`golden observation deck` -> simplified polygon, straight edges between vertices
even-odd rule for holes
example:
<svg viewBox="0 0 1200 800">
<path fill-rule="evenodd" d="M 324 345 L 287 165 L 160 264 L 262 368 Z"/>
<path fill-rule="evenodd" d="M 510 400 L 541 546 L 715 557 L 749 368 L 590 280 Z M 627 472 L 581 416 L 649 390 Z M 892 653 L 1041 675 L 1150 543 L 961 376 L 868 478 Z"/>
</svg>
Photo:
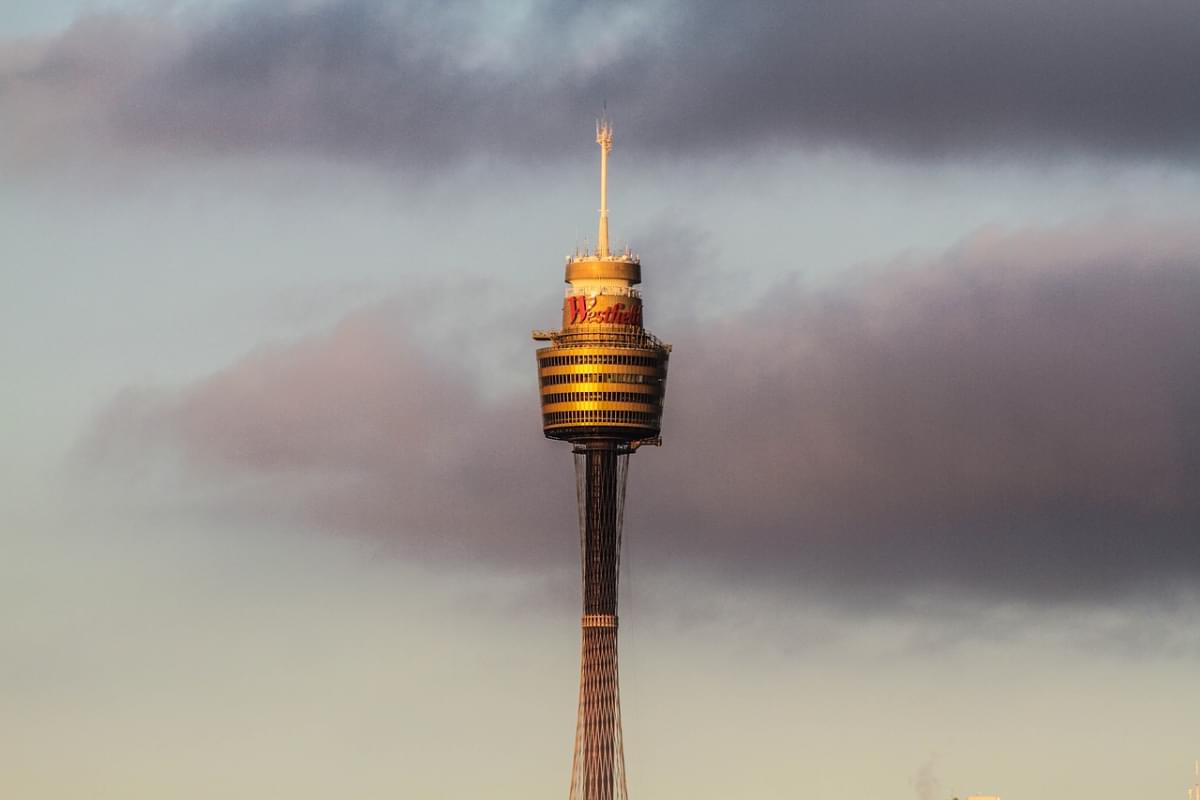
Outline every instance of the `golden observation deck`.
<svg viewBox="0 0 1200 800">
<path fill-rule="evenodd" d="M 600 440 L 623 442 L 634 448 L 643 443 L 659 443 L 670 346 L 661 342 L 643 327 L 642 298 L 634 286 L 641 282 L 640 258 L 628 250 L 612 255 L 608 248 L 607 189 L 607 157 L 611 147 L 611 129 L 606 121 L 597 125 L 597 141 L 601 146 L 601 208 L 596 251 L 578 252 L 567 258 L 565 274 L 567 288 L 562 313 L 562 328 L 554 331 L 534 331 L 533 339 L 552 343 L 537 350 L 544 436 L 579 443 Z"/>
</svg>

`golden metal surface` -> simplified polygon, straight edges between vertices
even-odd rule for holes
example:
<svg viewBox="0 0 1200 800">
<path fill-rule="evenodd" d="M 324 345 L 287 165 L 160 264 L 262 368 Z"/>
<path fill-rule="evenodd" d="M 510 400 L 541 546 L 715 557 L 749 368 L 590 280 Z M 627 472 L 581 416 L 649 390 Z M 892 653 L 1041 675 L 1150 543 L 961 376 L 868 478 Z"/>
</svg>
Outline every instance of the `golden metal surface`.
<svg viewBox="0 0 1200 800">
<path fill-rule="evenodd" d="M 658 436 L 661 429 L 662 404 L 669 356 L 662 347 L 617 347 L 605 345 L 604 333 L 597 333 L 595 343 L 542 348 L 537 351 L 539 381 L 545 435 L 555 439 L 592 438 L 609 438 L 624 441 L 634 441 Z"/>
<path fill-rule="evenodd" d="M 565 281 L 569 283 L 594 280 L 614 280 L 633 285 L 641 282 L 641 264 L 635 259 L 584 257 L 568 261 L 565 271 Z"/>
<path fill-rule="evenodd" d="M 627 402 L 659 402 L 662 396 L 660 391 L 655 387 L 636 384 L 622 384 L 616 387 L 608 383 L 573 383 L 565 384 L 566 390 L 560 385 L 542 387 L 542 402 L 566 402 L 566 399 L 554 400 L 555 396 L 568 393 L 591 395 L 572 399 L 585 400 L 600 400 L 599 394 L 619 394 L 627 396 Z"/>
</svg>

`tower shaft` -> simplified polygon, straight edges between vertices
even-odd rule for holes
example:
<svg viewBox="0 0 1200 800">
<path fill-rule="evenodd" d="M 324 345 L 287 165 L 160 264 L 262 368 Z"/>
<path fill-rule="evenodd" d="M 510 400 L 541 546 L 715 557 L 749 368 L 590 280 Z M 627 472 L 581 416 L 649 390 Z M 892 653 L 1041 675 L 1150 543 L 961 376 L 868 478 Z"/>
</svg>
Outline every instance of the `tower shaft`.
<svg viewBox="0 0 1200 800">
<path fill-rule="evenodd" d="M 627 800 L 620 716 L 617 645 L 617 603 L 623 507 L 628 465 L 628 447 L 610 440 L 576 444 L 575 457 L 579 508 L 583 591 L 582 647 L 579 704 L 570 796 L 571 800 Z"/>
</svg>

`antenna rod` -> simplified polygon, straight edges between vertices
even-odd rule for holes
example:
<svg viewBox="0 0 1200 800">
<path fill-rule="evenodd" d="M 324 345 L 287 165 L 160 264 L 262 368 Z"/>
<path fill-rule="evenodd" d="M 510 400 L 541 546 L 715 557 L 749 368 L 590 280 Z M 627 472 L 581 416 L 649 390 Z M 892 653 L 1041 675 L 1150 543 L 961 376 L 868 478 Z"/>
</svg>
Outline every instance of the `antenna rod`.
<svg viewBox="0 0 1200 800">
<path fill-rule="evenodd" d="M 607 178 L 607 163 L 608 155 L 612 148 L 612 129 L 611 124 L 605 116 L 596 122 L 596 140 L 601 149 L 601 169 L 599 225 L 597 248 L 597 256 L 604 258 L 609 257 L 608 238 Z"/>
</svg>

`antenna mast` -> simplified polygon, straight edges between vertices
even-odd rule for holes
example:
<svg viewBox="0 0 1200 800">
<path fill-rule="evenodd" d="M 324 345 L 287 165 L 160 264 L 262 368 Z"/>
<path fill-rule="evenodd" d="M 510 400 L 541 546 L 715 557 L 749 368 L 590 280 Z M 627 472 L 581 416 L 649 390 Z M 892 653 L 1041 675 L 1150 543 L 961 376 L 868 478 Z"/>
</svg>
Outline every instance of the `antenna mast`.
<svg viewBox="0 0 1200 800">
<path fill-rule="evenodd" d="M 612 148 L 612 126 L 606 115 L 597 121 L 596 128 L 596 142 L 600 145 L 601 153 L 601 169 L 599 225 L 596 255 L 601 258 L 609 257 L 608 236 L 607 179 L 607 163 L 608 155 Z"/>
</svg>

